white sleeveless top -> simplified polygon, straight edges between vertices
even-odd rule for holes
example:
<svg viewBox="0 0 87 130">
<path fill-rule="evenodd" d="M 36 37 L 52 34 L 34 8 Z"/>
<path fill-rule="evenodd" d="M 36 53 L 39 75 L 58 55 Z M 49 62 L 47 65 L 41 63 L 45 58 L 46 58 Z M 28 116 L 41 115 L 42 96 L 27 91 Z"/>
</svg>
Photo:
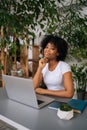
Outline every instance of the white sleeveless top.
<svg viewBox="0 0 87 130">
<path fill-rule="evenodd" d="M 44 82 L 49 90 L 63 90 L 64 89 L 63 80 L 63 74 L 67 72 L 70 72 L 71 70 L 70 66 L 65 62 L 61 61 L 59 61 L 58 65 L 56 67 L 53 71 L 49 71 L 48 66 L 48 62 L 46 65 L 43 69 L 42 71 Z"/>
</svg>

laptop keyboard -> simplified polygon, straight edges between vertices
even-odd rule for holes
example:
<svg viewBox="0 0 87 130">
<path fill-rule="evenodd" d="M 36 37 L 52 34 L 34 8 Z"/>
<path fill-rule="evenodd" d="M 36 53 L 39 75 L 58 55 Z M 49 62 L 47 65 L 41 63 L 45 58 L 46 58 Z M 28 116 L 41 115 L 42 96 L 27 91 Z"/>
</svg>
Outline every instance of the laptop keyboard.
<svg viewBox="0 0 87 130">
<path fill-rule="evenodd" d="M 39 105 L 45 101 L 38 100 L 37 101 Z"/>
<path fill-rule="evenodd" d="M 19 130 L 6 122 L 0 119 L 0 130 Z"/>
</svg>

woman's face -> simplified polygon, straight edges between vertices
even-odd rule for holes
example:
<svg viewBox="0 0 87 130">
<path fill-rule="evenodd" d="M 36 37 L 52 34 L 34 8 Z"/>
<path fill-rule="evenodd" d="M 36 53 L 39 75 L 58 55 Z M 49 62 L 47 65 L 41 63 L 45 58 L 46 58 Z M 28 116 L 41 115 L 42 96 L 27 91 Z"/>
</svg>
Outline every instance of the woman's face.
<svg viewBox="0 0 87 130">
<path fill-rule="evenodd" d="M 50 60 L 51 59 L 57 59 L 55 58 L 59 55 L 57 49 L 54 45 L 55 44 L 49 43 L 48 43 L 44 50 L 44 57 L 45 57 Z"/>
</svg>

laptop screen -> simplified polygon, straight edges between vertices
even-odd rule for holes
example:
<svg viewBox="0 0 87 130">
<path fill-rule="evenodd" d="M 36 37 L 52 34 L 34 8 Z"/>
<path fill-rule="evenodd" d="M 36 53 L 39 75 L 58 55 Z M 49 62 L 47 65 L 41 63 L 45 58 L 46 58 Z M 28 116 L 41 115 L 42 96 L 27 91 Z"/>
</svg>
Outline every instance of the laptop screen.
<svg viewBox="0 0 87 130">
<path fill-rule="evenodd" d="M 14 76 L 4 75 L 3 76 L 3 77 L 5 84 L 6 91 L 9 98 L 10 99 L 16 101 L 25 105 L 26 105 L 36 108 L 40 108 L 44 106 L 53 101 L 54 101 L 54 99 L 49 97 L 47 97 L 43 95 L 38 95 L 36 94 L 34 89 L 33 80 L 29 78 L 22 78 Z M 37 99 L 39 100 L 37 103 Z"/>
</svg>

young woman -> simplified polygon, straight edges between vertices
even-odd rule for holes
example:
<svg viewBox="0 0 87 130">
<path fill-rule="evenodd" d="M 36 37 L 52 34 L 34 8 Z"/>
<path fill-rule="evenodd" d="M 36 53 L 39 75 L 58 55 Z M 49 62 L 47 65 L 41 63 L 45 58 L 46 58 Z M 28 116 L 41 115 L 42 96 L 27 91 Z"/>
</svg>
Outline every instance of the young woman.
<svg viewBox="0 0 87 130">
<path fill-rule="evenodd" d="M 56 96 L 61 97 L 65 97 L 69 98 L 73 97 L 74 92 L 74 88 L 73 83 L 71 69 L 69 65 L 65 62 L 64 61 L 66 57 L 68 49 L 68 46 L 65 40 L 55 35 L 47 35 L 42 39 L 41 44 L 42 49 L 44 58 L 43 58 L 39 60 L 39 65 L 36 74 L 34 76 L 33 81 L 36 93 L 40 94 Z M 45 85 L 46 85 L 47 89 L 46 89 L 39 87 L 42 81 L 44 81 Z"/>
</svg>

